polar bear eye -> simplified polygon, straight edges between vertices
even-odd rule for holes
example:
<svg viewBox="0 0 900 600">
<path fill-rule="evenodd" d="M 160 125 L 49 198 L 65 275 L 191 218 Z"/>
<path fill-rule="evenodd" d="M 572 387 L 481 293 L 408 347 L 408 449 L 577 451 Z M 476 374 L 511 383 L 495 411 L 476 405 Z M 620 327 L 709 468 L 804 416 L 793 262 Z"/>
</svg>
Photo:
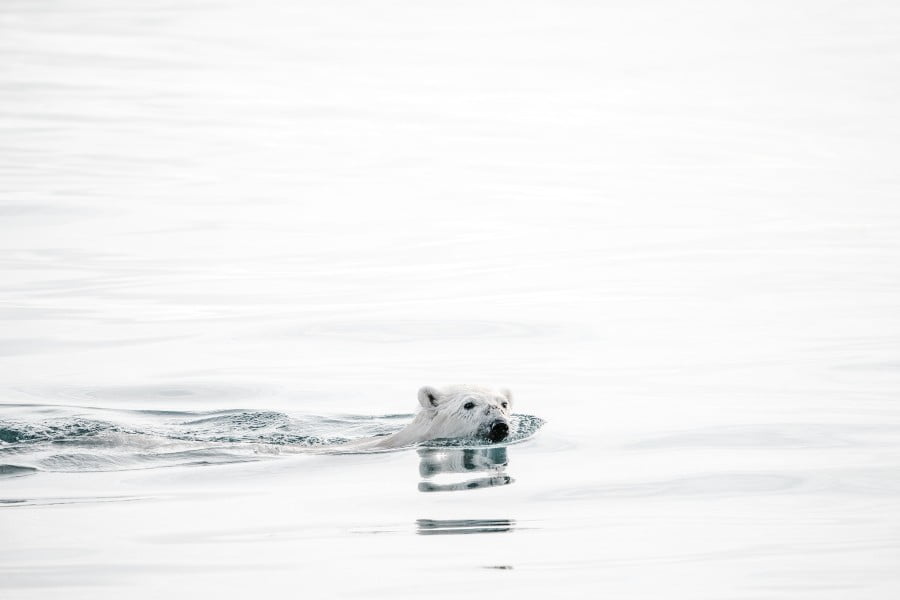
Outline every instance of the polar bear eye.
<svg viewBox="0 0 900 600">
<path fill-rule="evenodd" d="M 502 406 L 503 410 L 504 409 L 508 408 L 508 402 L 503 402 L 501 406 Z"/>
<path fill-rule="evenodd" d="M 464 408 L 468 410 L 474 408 L 475 404 L 475 403 L 471 401 L 464 403 Z"/>
</svg>

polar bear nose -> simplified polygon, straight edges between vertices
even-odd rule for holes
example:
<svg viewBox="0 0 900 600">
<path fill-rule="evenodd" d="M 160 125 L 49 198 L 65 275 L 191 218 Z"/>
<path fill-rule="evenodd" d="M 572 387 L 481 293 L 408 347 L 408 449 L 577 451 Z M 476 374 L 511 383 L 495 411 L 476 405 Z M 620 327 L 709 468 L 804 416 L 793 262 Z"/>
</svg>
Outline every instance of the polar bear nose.
<svg viewBox="0 0 900 600">
<path fill-rule="evenodd" d="M 488 437 L 492 442 L 497 442 L 507 437 L 509 430 L 507 423 L 500 421 L 495 421 L 491 426 Z"/>
</svg>

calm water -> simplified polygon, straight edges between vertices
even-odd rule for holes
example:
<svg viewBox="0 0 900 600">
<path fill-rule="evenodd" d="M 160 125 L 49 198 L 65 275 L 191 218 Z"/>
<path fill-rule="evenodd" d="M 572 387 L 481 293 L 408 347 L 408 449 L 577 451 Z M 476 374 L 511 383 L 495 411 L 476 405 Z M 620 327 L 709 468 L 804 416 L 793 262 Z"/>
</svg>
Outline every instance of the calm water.
<svg viewBox="0 0 900 600">
<path fill-rule="evenodd" d="M 640 2 L 617 5 L 581 2 L 228 2 L 6 0 L 0 8 L 0 581 L 5 598 L 240 597 L 290 594 L 358 598 L 585 596 L 623 598 L 896 598 L 900 590 L 900 109 L 898 4 L 890 2 Z M 309 446 L 395 430 L 410 417 L 419 385 L 455 382 L 510 386 L 516 412 L 546 420 L 512 445 L 468 448 L 444 446 L 368 454 L 309 453 Z"/>
</svg>

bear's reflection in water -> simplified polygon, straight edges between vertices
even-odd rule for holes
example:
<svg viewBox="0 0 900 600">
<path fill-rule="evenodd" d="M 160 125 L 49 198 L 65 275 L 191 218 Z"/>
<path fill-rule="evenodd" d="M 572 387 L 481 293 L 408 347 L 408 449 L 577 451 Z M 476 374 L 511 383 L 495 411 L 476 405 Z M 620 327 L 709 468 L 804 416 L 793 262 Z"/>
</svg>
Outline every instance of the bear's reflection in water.
<svg viewBox="0 0 900 600">
<path fill-rule="evenodd" d="M 506 485 L 515 482 L 505 471 L 508 464 L 507 447 L 494 448 L 463 449 L 459 448 L 422 448 L 417 451 L 420 457 L 419 471 L 423 479 L 418 486 L 420 492 L 459 491 Z M 435 478 L 445 479 L 452 478 L 454 474 L 472 474 L 485 471 L 491 475 L 447 482 L 437 482 Z"/>
<path fill-rule="evenodd" d="M 510 519 L 491 519 L 485 520 L 477 519 L 444 520 L 424 519 L 418 519 L 416 523 L 418 535 L 452 535 L 508 532 L 515 529 L 515 521 Z"/>
</svg>

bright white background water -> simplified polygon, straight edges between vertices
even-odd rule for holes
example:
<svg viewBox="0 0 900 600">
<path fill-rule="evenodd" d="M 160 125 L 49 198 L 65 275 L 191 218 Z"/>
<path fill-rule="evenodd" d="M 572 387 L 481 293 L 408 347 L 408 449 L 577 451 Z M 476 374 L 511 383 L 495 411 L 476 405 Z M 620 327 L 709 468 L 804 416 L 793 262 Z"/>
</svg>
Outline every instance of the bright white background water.
<svg viewBox="0 0 900 600">
<path fill-rule="evenodd" d="M 548 420 L 535 437 L 507 449 L 509 485 L 425 494 L 416 450 L 373 455 L 261 454 L 255 462 L 96 472 L 74 469 L 0 478 L 0 596 L 6 598 L 313 597 L 420 597 L 803 598 L 896 598 L 900 590 L 900 134 L 900 4 L 888 1 L 639 2 L 195 1 L 4 0 L 0 10 L 0 419 L 38 420 L 55 405 L 112 409 L 181 411 L 264 410 L 296 415 L 381 415 L 413 412 L 417 387 L 451 381 L 508 385 L 516 394 L 516 410 Z M 463 481 L 479 472 L 437 475 Z"/>
</svg>

